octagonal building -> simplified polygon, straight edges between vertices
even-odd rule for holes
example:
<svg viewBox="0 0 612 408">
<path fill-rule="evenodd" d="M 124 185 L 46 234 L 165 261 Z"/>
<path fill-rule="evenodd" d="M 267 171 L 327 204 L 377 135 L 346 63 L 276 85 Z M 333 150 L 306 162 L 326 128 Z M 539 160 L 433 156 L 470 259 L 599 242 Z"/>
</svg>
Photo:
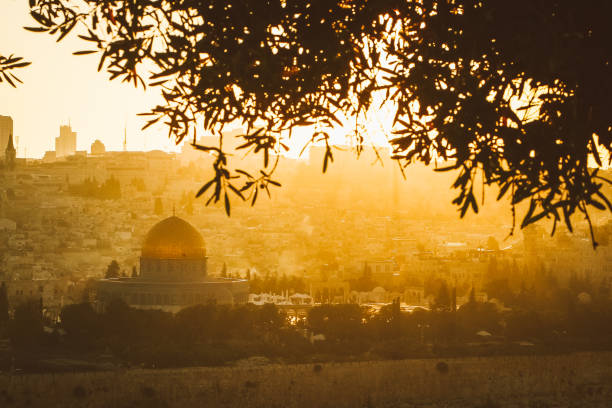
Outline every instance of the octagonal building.
<svg viewBox="0 0 612 408">
<path fill-rule="evenodd" d="M 212 278 L 207 275 L 207 259 L 204 239 L 200 233 L 189 223 L 179 217 L 173 216 L 159 222 L 147 233 L 142 246 L 140 261 L 140 272 L 139 277 L 103 279 L 97 283 L 97 297 L 102 307 L 114 298 L 119 298 L 132 307 L 146 309 L 159 309 L 175 312 L 185 307 L 197 304 L 204 304 L 212 301 L 221 304 L 245 303 L 248 299 L 248 281 L 238 279 Z"/>
</svg>

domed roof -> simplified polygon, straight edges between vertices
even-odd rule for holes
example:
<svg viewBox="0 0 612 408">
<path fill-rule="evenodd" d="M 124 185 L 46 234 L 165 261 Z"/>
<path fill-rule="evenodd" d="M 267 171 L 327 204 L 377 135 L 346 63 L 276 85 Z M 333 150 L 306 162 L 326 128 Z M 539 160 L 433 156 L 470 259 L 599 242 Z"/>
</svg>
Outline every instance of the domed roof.
<svg viewBox="0 0 612 408">
<path fill-rule="evenodd" d="M 159 222 L 153 226 L 146 236 L 142 248 L 142 257 L 158 259 L 200 259 L 205 257 L 205 244 L 202 235 L 190 224 L 184 220 L 174 215 Z"/>
</svg>

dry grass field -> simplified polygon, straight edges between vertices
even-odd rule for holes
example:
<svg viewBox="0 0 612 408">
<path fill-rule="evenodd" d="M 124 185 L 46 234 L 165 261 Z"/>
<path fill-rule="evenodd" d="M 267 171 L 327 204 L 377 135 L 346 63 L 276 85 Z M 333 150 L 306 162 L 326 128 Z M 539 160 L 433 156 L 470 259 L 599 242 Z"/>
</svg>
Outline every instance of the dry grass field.
<svg viewBox="0 0 612 408">
<path fill-rule="evenodd" d="M 351 407 L 519 407 L 536 408 L 559 407 L 608 407 L 612 405 L 612 353 L 577 353 L 557 356 L 525 356 L 447 359 L 443 361 L 430 359 L 329 364 L 274 365 L 158 370 L 129 370 L 106 372 L 50 374 L 0 374 L 0 407 L 89 407 L 94 408 L 123 407 L 267 407 L 328 407 L 332 408 Z"/>
</svg>

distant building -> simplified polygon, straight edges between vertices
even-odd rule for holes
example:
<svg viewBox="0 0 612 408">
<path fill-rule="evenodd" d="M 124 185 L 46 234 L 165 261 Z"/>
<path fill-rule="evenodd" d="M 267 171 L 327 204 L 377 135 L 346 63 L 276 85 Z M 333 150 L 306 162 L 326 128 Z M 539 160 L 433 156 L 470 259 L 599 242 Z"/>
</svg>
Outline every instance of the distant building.
<svg viewBox="0 0 612 408">
<path fill-rule="evenodd" d="M 173 216 L 158 222 L 146 235 L 140 256 L 140 273 L 139 277 L 102 279 L 97 284 L 98 299 L 103 307 L 114 298 L 122 300 L 132 307 L 144 309 L 159 309 L 176 312 L 185 307 L 198 304 L 204 304 L 211 301 L 220 304 L 246 303 L 248 299 L 249 284 L 247 280 L 216 278 L 207 277 L 207 258 L 203 239 L 200 233 L 191 225 L 179 217 Z"/>
<path fill-rule="evenodd" d="M 6 218 L 0 218 L 0 231 L 16 231 L 16 226 L 17 226 L 16 222 L 10 219 Z"/>
<path fill-rule="evenodd" d="M 395 276 L 399 276 L 399 267 L 395 261 L 391 259 L 377 259 L 375 260 L 368 260 L 363 263 L 363 270 L 364 270 L 371 274 L 372 278 L 376 281 L 383 282 L 387 282 Z"/>
<path fill-rule="evenodd" d="M 73 132 L 70 125 L 66 125 L 64 126 L 60 126 L 60 135 L 55 140 L 55 144 L 56 158 L 60 158 L 70 156 L 75 154 L 76 150 L 76 141 L 77 133 Z"/>
<path fill-rule="evenodd" d="M 44 163 L 48 163 L 55 162 L 57 158 L 56 153 L 55 151 L 46 151 L 42 159 L 43 164 Z"/>
<path fill-rule="evenodd" d="M 4 158 L 6 148 L 9 140 L 9 136 L 13 134 L 13 119 L 9 116 L 0 116 L 0 157 Z"/>
<path fill-rule="evenodd" d="M 331 280 L 319 281 L 312 281 L 310 285 L 310 297 L 317 303 L 346 303 L 350 290 L 350 286 L 348 282 L 337 279 L 329 279 Z"/>
<path fill-rule="evenodd" d="M 47 317 L 53 320 L 57 320 L 63 306 L 80 301 L 82 288 L 79 288 L 82 284 L 76 284 L 66 279 L 28 279 L 24 280 L 6 280 L 0 281 L 0 285 L 6 285 L 9 307 L 13 310 L 19 305 L 29 301 L 33 301 L 40 302 L 41 308 L 41 312 Z"/>
<path fill-rule="evenodd" d="M 403 297 L 404 302 L 410 305 L 416 305 L 425 306 L 429 303 L 427 298 L 424 292 L 424 287 L 421 286 L 417 287 L 407 287 L 404 292 Z"/>
<path fill-rule="evenodd" d="M 91 145 L 91 155 L 102 155 L 106 153 L 105 145 L 99 140 L 95 140 Z"/>
</svg>

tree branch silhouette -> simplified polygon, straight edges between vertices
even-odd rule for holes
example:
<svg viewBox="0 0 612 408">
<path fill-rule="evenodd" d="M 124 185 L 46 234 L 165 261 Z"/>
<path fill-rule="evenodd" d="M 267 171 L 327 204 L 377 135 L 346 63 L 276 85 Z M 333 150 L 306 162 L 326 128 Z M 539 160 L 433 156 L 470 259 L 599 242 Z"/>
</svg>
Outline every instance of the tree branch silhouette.
<svg viewBox="0 0 612 408">
<path fill-rule="evenodd" d="M 456 0 L 336 0 L 239 0 L 104 0 L 31 0 L 31 13 L 38 26 L 29 29 L 57 35 L 59 40 L 80 24 L 86 29 L 78 36 L 90 44 L 92 48 L 75 54 L 99 53 L 99 69 L 134 85 L 159 87 L 166 102 L 151 109 L 147 126 L 163 121 L 176 143 L 199 132 L 211 132 L 219 136 L 219 145 L 198 147 L 215 155 L 215 176 L 198 194 L 209 194 L 209 202 L 224 198 L 229 213 L 228 191 L 244 198 L 245 191 L 272 186 L 270 155 L 282 152 L 282 135 L 302 126 L 315 126 L 314 140 L 323 137 L 327 148 L 323 169 L 333 157 L 325 128 L 353 125 L 355 142 L 360 147 L 369 140 L 363 129 L 363 116 L 382 101 L 394 110 L 393 132 L 388 135 L 394 157 L 403 167 L 417 160 L 426 164 L 443 159 L 449 166 L 438 170 L 456 171 L 457 205 L 461 216 L 479 208 L 475 194 L 476 175 L 482 175 L 483 184 L 499 187 L 499 199 L 509 194 L 512 205 L 528 202 L 521 227 L 545 218 L 571 226 L 571 215 L 581 213 L 590 224 L 588 208 L 612 209 L 610 201 L 601 193 L 604 181 L 597 171 L 612 148 L 612 68 L 610 64 L 612 29 L 607 20 L 612 8 L 608 2 L 551 2 L 543 0 L 519 0 L 512 2 Z M 238 122 L 246 129 L 240 149 L 251 149 L 263 158 L 261 177 L 229 170 L 222 134 L 224 127 Z"/>
<path fill-rule="evenodd" d="M 5 82 L 11 86 L 15 88 L 18 84 L 23 82 L 13 73 L 16 69 L 25 67 L 31 64 L 28 62 L 24 61 L 22 57 L 16 57 L 12 55 L 7 56 L 0 55 L 0 83 Z"/>
</svg>

